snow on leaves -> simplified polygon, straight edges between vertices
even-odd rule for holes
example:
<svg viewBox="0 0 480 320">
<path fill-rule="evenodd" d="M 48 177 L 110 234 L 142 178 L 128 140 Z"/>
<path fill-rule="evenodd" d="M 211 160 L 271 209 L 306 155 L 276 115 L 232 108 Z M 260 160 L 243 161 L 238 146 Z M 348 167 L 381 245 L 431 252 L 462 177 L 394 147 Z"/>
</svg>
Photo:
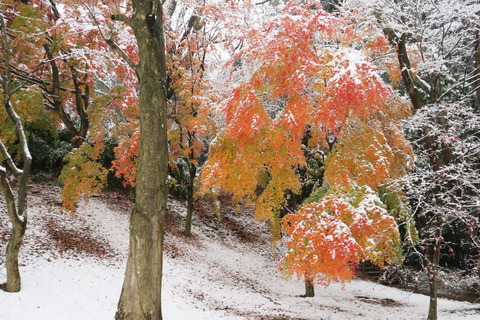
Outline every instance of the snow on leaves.
<svg viewBox="0 0 480 320">
<path fill-rule="evenodd" d="M 299 191 L 300 185 L 295 170 L 305 164 L 305 147 L 302 143 L 306 128 L 311 127 L 313 132 L 320 136 L 311 139 L 322 140 L 330 133 L 338 134 L 351 118 L 367 119 L 382 110 L 387 98 L 394 93 L 378 76 L 378 70 L 369 60 L 365 45 L 356 36 L 355 26 L 345 17 L 331 15 L 322 10 L 319 2 L 289 1 L 282 14 L 269 20 L 260 28 L 253 29 L 245 37 L 245 48 L 233 58 L 232 77 L 239 73 L 250 75 L 247 79 L 236 84 L 225 106 L 226 129 L 211 147 L 210 157 L 203 170 L 204 189 L 223 189 L 240 197 L 249 197 L 257 200 L 257 217 L 272 219 L 284 201 L 283 197 L 286 190 Z M 263 185 L 261 197 L 257 197 L 257 185 Z M 234 62 L 243 61 L 243 68 L 237 69 Z M 377 34 L 370 38 L 384 37 Z"/>
<path fill-rule="evenodd" d="M 332 68 L 331 77 L 328 81 L 323 103 L 327 107 L 325 111 L 319 114 L 319 121 L 327 127 L 332 128 L 339 127 L 345 123 L 348 117 L 355 116 L 362 118 L 367 118 L 373 113 L 379 111 L 379 107 L 385 102 L 387 97 L 392 94 L 391 90 L 383 81 L 380 77 L 376 68 L 366 61 L 366 57 L 356 50 L 345 48 L 335 53 L 332 60 L 327 64 Z"/>
<path fill-rule="evenodd" d="M 373 190 L 368 187 L 357 187 L 353 192 L 340 194 L 329 194 L 319 201 L 303 206 L 299 211 L 292 215 L 287 215 L 283 220 L 283 225 L 290 237 L 287 243 L 288 251 L 282 262 L 285 271 L 289 274 L 296 274 L 300 278 L 304 277 L 318 284 L 327 285 L 332 281 L 347 281 L 353 277 L 355 268 L 360 260 L 369 260 L 374 263 L 381 266 L 385 263 L 390 263 L 398 258 L 399 248 L 399 235 L 396 222 L 385 209 L 381 201 Z"/>
<path fill-rule="evenodd" d="M 379 265 L 396 260 L 399 237 L 395 219 L 389 215 L 378 196 L 378 188 L 390 180 L 402 176 L 413 162 L 411 148 L 402 133 L 399 122 L 410 115 L 410 105 L 395 97 L 392 89 L 381 79 L 379 66 L 388 68 L 388 63 L 375 65 L 371 48 L 381 49 L 377 55 L 386 52 L 388 44 L 381 30 L 373 28 L 367 23 L 356 24 L 350 15 L 332 15 L 325 12 L 318 1 L 288 1 L 282 14 L 271 19 L 245 36 L 245 48 L 234 57 L 232 77 L 242 72 L 242 80 L 236 83 L 225 106 L 226 128 L 211 145 L 210 156 L 202 171 L 204 190 L 222 190 L 233 193 L 237 198 L 247 198 L 256 202 L 256 218 L 270 220 L 274 228 L 280 210 L 286 203 L 286 192 L 298 193 L 302 188 L 298 170 L 306 165 L 305 153 L 329 149 L 338 141 L 326 159 L 324 182 L 328 189 L 327 196 L 323 196 L 283 219 L 284 231 L 290 236 L 289 251 L 284 261 L 286 271 L 319 283 L 326 284 L 335 279 L 344 281 L 352 277 L 354 268 L 361 259 L 368 259 Z M 303 144 L 308 130 L 308 145 Z M 273 229 L 274 237 L 278 235 L 278 230 Z"/>
</svg>

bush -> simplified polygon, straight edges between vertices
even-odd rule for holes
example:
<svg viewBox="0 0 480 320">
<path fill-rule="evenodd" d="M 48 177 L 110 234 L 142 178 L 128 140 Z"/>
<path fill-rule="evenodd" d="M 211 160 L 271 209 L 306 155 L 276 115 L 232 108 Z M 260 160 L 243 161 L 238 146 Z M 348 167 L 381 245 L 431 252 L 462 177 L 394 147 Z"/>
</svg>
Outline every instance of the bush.
<svg viewBox="0 0 480 320">
<path fill-rule="evenodd" d="M 38 183 L 42 182 L 46 182 L 51 181 L 54 177 L 54 175 L 50 172 L 46 172 L 40 171 L 33 176 L 32 181 Z"/>
<path fill-rule="evenodd" d="M 60 130 L 57 136 L 51 132 L 38 130 L 39 129 L 28 129 L 28 143 L 31 155 L 32 155 L 32 171 L 40 171 L 52 175 L 47 179 L 47 175 L 40 175 L 37 179 L 44 179 L 49 180 L 54 177 L 58 176 L 62 168 L 64 158 L 72 148 L 71 143 L 71 137 L 66 130 Z"/>
<path fill-rule="evenodd" d="M 190 174 L 189 174 L 187 165 L 186 161 L 182 158 L 177 158 L 179 159 L 175 160 L 176 167 L 169 167 L 169 174 L 168 178 L 169 194 L 170 194 L 179 199 L 187 200 L 187 186 Z"/>
<path fill-rule="evenodd" d="M 124 179 L 116 176 L 114 171 L 110 169 L 115 158 L 115 153 L 114 149 L 118 146 L 118 141 L 115 139 L 105 139 L 104 151 L 101 155 L 100 161 L 103 167 L 109 170 L 107 177 L 106 186 L 107 189 L 116 190 L 121 189 L 121 190 L 125 189 L 124 184 Z"/>
</svg>

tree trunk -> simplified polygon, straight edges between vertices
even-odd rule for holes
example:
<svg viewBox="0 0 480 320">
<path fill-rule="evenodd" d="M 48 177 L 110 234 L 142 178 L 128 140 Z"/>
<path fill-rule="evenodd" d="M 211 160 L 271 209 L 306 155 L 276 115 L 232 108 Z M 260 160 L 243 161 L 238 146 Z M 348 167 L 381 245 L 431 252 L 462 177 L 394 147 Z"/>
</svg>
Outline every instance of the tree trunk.
<svg viewBox="0 0 480 320">
<path fill-rule="evenodd" d="M 429 279 L 430 295 L 429 309 L 428 316 L 428 320 L 437 320 L 437 309 L 438 303 L 437 299 L 438 285 L 438 280 L 439 276 L 438 271 L 439 266 L 440 254 L 441 245 L 439 240 L 436 240 L 435 243 L 431 249 L 430 260 L 430 264 L 431 264 L 428 268 Z"/>
<path fill-rule="evenodd" d="M 25 233 L 27 222 L 26 216 L 22 219 L 19 218 L 17 214 L 17 210 L 14 196 L 6 176 L 6 172 L 0 169 L 0 183 L 1 189 L 4 194 L 7 206 L 8 215 L 13 226 L 11 235 L 8 242 L 6 250 L 6 267 L 7 275 L 6 292 L 19 292 L 21 288 L 21 280 L 18 263 L 18 258 L 21 245 L 23 241 L 23 237 Z"/>
<path fill-rule="evenodd" d="M 19 179 L 17 197 L 17 203 L 7 178 L 6 169 L 0 163 L 0 187 L 5 197 L 7 208 L 7 213 L 12 224 L 12 233 L 8 242 L 6 252 L 6 260 L 7 278 L 6 291 L 11 292 L 18 292 L 21 288 L 21 281 L 18 264 L 19 251 L 23 240 L 27 224 L 27 185 L 29 177 L 32 159 L 28 146 L 26 135 L 20 118 L 14 109 L 11 103 L 11 95 L 14 91 L 10 90 L 12 83 L 10 75 L 10 53 L 9 40 L 4 18 L 0 14 L 0 26 L 2 37 L 4 56 L 4 73 L 1 77 L 1 86 L 3 90 L 3 105 L 7 113 L 15 128 L 15 133 L 18 140 L 23 164 L 23 170 L 19 169 L 14 162 L 1 140 L 0 141 L 0 152 L 7 164 L 13 172 Z"/>
<path fill-rule="evenodd" d="M 406 42 L 406 34 L 402 34 L 399 38 L 391 28 L 385 28 L 384 32 L 389 40 L 390 44 L 396 48 L 397 57 L 402 78 L 406 91 L 415 110 L 420 109 L 424 104 L 420 94 L 414 83 L 413 76 L 411 72 L 411 66 L 407 51 Z"/>
<path fill-rule="evenodd" d="M 311 280 L 305 279 L 305 293 L 303 297 L 314 297 L 314 286 Z"/>
<path fill-rule="evenodd" d="M 125 319 L 144 320 L 162 319 L 161 308 L 162 262 L 164 227 L 164 219 L 167 201 L 167 147 L 166 124 L 165 67 L 164 37 L 162 23 L 162 8 L 159 0 L 133 0 L 133 16 L 130 20 L 138 45 L 140 57 L 138 66 L 136 70 L 139 82 L 140 137 L 139 163 L 136 184 L 136 200 L 130 222 L 130 245 L 125 277 L 121 295 L 116 315 L 117 320 Z"/>
<path fill-rule="evenodd" d="M 190 173 L 187 189 L 187 213 L 185 221 L 185 227 L 184 234 L 186 237 L 190 237 L 192 235 L 191 232 L 192 219 L 193 215 L 194 203 L 194 181 L 196 172 L 196 168 L 194 164 L 190 163 L 189 166 L 189 175 Z"/>
<path fill-rule="evenodd" d="M 6 252 L 6 267 L 7 275 L 6 292 L 19 292 L 21 288 L 21 279 L 19 269 L 19 264 L 18 264 L 20 248 L 22 244 L 27 225 L 26 221 L 17 221 L 13 226 L 13 230 L 7 245 Z"/>
<path fill-rule="evenodd" d="M 477 37 L 475 45 L 474 63 L 475 69 L 475 73 L 476 79 L 473 83 L 476 93 L 476 100 L 477 106 L 480 110 L 480 31 L 477 30 Z"/>
</svg>

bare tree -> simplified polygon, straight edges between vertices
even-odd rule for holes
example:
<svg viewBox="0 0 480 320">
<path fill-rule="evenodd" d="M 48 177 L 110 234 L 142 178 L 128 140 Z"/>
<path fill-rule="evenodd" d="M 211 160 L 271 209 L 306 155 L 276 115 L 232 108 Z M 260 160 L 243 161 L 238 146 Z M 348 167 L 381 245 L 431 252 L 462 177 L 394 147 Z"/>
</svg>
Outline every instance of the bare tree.
<svg viewBox="0 0 480 320">
<path fill-rule="evenodd" d="M 373 9 L 369 13 L 377 18 L 395 51 L 405 94 L 409 97 L 414 109 L 414 114 L 408 129 L 417 157 L 416 170 L 409 175 L 406 184 L 417 221 L 422 224 L 418 254 L 429 274 L 430 286 L 430 302 L 428 320 L 437 320 L 437 294 L 441 254 L 446 250 L 453 250 L 445 235 L 457 225 L 465 230 L 465 240 L 478 249 L 478 241 L 471 225 L 478 227 L 478 203 L 474 200 L 478 195 L 478 149 L 480 145 L 478 134 L 478 115 L 472 107 L 478 102 L 475 94 L 479 88 L 478 55 L 478 21 L 479 3 L 475 0 L 379 0 L 375 1 L 364 1 L 363 5 Z"/>
</svg>

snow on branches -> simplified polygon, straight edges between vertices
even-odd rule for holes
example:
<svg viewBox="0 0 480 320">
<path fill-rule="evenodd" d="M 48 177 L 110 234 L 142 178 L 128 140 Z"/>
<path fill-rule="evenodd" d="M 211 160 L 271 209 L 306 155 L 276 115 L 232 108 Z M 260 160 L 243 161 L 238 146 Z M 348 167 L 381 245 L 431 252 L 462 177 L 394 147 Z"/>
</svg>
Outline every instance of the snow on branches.
<svg viewBox="0 0 480 320">
<path fill-rule="evenodd" d="M 427 217 L 428 228 L 422 230 L 425 239 L 437 236 L 455 224 L 460 225 L 476 247 L 480 247 L 478 231 L 480 224 L 480 203 L 478 199 L 480 192 L 480 173 L 478 169 L 480 164 L 480 117 L 476 111 L 463 103 L 456 103 L 428 105 L 419 110 L 407 124 L 407 132 L 412 138 L 417 157 L 417 169 L 400 180 L 406 185 L 408 195 L 415 203 L 415 214 Z"/>
</svg>

